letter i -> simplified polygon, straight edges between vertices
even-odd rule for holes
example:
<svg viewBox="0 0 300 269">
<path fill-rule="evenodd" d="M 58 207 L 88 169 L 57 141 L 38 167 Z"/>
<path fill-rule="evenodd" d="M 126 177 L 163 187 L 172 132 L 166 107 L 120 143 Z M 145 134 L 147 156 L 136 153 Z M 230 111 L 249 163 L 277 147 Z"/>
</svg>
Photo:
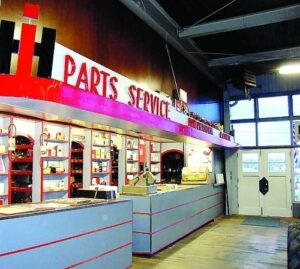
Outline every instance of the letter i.
<svg viewBox="0 0 300 269">
<path fill-rule="evenodd" d="M 21 33 L 18 58 L 17 69 L 16 75 L 24 77 L 28 77 L 31 76 L 33 59 L 35 43 L 36 25 L 26 24 L 28 23 L 22 23 Z M 36 5 L 25 3 L 24 8 L 24 12 L 23 16 L 32 19 L 38 19 L 39 7 L 40 6 Z"/>
</svg>

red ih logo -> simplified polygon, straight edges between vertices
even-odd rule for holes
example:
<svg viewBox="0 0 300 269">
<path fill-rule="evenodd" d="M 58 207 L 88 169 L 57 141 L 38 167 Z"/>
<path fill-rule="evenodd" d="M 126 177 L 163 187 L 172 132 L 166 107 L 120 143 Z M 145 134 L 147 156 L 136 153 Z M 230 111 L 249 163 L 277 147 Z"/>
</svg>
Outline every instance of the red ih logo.
<svg viewBox="0 0 300 269">
<path fill-rule="evenodd" d="M 41 77 L 51 78 L 53 56 L 56 36 L 56 31 L 57 30 L 43 27 L 41 43 L 35 43 L 36 25 L 30 24 L 31 19 L 37 20 L 39 15 L 39 5 L 25 3 L 23 16 L 29 18 L 29 23 L 22 23 L 20 41 L 14 39 L 15 22 L 2 20 L 0 27 L 0 73 L 10 74 L 12 53 L 17 53 L 18 57 L 17 70 L 16 75 L 21 76 L 31 76 L 33 59 L 33 56 L 39 56 L 38 70 L 37 75 Z"/>
</svg>

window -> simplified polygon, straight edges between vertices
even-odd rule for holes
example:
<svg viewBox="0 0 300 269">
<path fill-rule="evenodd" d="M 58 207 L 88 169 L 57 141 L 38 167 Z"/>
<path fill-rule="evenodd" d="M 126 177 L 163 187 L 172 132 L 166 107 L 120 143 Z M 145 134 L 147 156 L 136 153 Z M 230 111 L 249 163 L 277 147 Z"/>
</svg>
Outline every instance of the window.
<svg viewBox="0 0 300 269">
<path fill-rule="evenodd" d="M 293 102 L 293 115 L 296 116 L 300 116 L 300 95 L 294 95 L 292 96 Z"/>
<path fill-rule="evenodd" d="M 277 97 L 258 98 L 258 102 L 259 118 L 260 118 L 281 117 L 289 115 L 288 110 L 288 97 L 286 96 L 280 96 L 278 97 Z"/>
<path fill-rule="evenodd" d="M 243 146 L 255 146 L 256 144 L 256 140 L 255 123 L 237 123 L 232 125 L 235 132 L 235 142 L 238 143 Z"/>
<path fill-rule="evenodd" d="M 221 107 L 220 103 L 207 103 L 203 104 L 199 103 L 200 104 L 189 104 L 189 110 L 199 115 L 204 118 L 214 122 L 221 122 Z"/>
<path fill-rule="evenodd" d="M 268 153 L 268 172 L 277 173 L 281 172 L 286 172 L 286 162 L 285 153 Z"/>
<path fill-rule="evenodd" d="M 289 145 L 291 144 L 290 133 L 290 121 L 274 121 L 272 122 L 259 122 L 258 125 L 258 146 L 283 145 Z"/>
<path fill-rule="evenodd" d="M 253 100 L 247 101 L 249 100 L 241 100 L 239 101 L 233 101 L 229 102 L 230 110 L 230 120 L 251 119 L 254 119 L 254 102 Z"/>
<path fill-rule="evenodd" d="M 242 172 L 245 173 L 257 173 L 259 170 L 259 157 L 258 153 L 244 153 L 242 157 Z"/>
</svg>

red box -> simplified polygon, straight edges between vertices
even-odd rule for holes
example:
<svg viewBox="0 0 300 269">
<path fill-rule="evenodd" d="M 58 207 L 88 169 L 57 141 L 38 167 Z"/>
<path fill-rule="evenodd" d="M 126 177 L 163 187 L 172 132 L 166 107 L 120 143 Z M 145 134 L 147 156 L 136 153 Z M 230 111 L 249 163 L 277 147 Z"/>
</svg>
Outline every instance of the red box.
<svg viewBox="0 0 300 269">
<path fill-rule="evenodd" d="M 24 9 L 23 16 L 26 17 L 33 19 L 38 19 L 40 6 L 35 4 L 27 3 L 24 4 Z"/>
</svg>

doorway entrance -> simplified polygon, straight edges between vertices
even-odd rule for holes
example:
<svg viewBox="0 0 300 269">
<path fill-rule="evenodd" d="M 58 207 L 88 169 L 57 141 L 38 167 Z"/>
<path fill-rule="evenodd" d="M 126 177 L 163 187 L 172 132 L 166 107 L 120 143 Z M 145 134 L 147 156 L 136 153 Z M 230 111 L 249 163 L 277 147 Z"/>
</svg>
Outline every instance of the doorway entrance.
<svg viewBox="0 0 300 269">
<path fill-rule="evenodd" d="M 292 207 L 291 172 L 291 149 L 263 149 L 261 150 L 241 150 L 237 153 L 238 163 L 238 192 L 239 214 L 246 215 L 270 216 L 287 217 L 292 217 Z"/>
</svg>

